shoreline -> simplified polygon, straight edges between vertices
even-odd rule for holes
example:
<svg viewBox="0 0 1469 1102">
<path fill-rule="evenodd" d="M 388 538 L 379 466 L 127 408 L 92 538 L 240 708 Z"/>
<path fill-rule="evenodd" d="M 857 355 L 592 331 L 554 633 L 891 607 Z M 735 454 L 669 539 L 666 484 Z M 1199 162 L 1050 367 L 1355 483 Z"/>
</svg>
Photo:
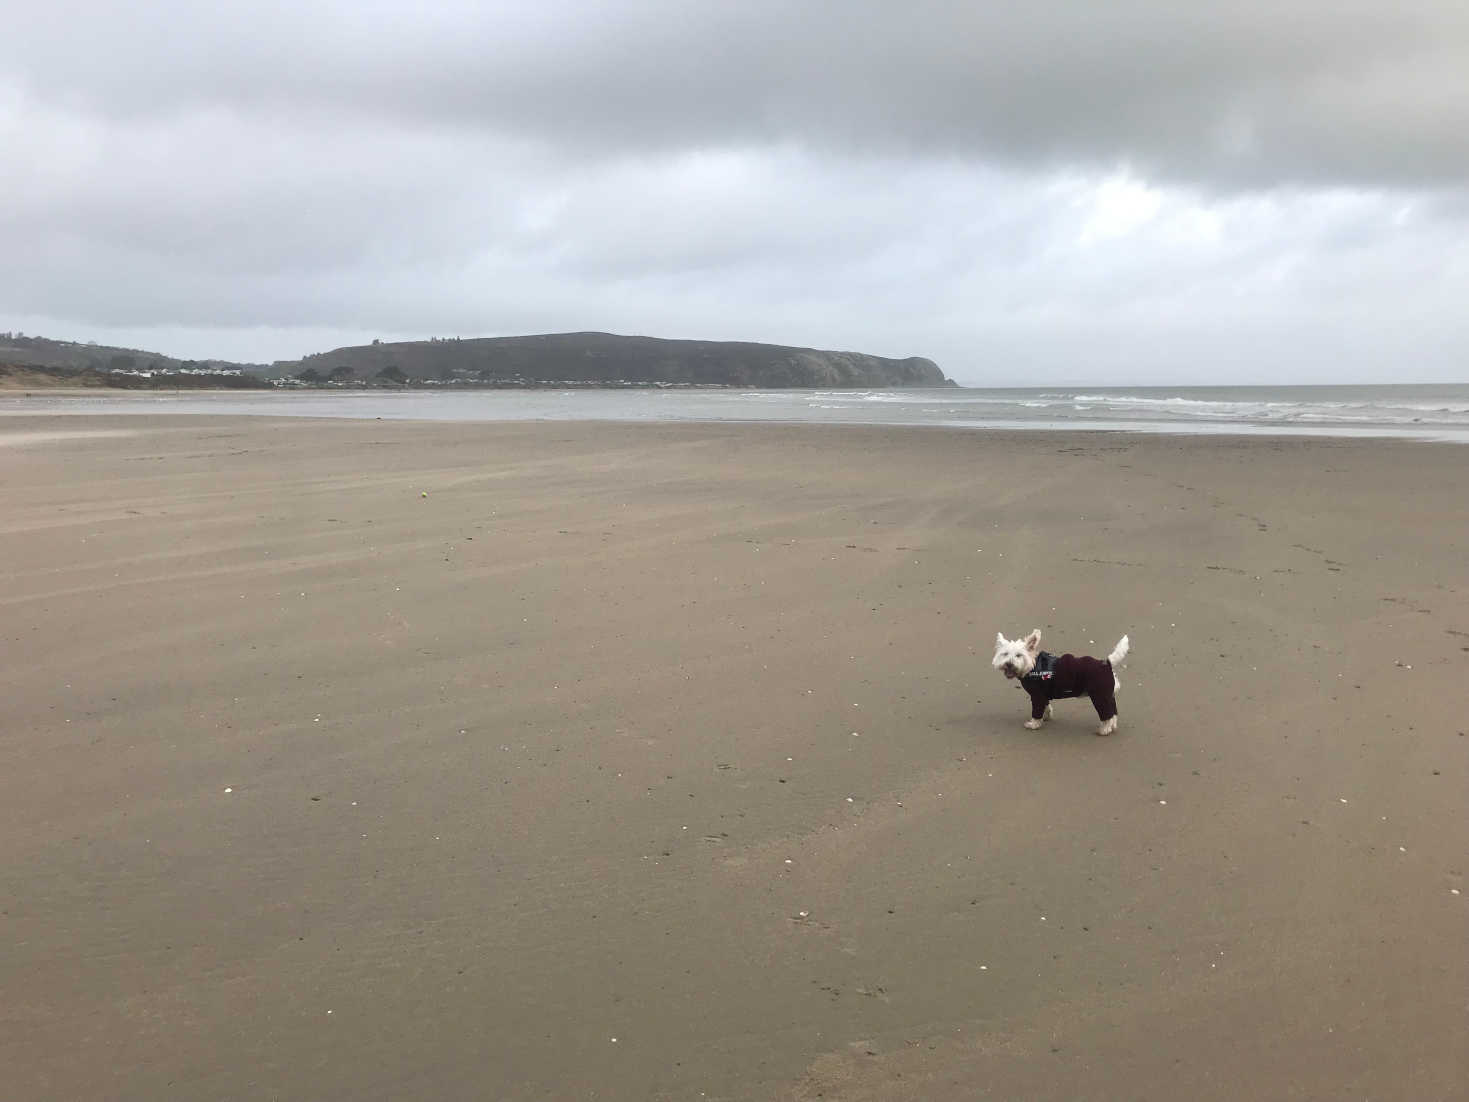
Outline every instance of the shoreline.
<svg viewBox="0 0 1469 1102">
<path fill-rule="evenodd" d="M 623 424 L 681 423 L 703 425 L 801 424 L 875 428 L 941 428 L 988 433 L 1121 433 L 1146 436 L 1327 439 L 1469 444 L 1469 425 L 1396 422 L 1373 424 L 1256 420 L 1176 420 L 1114 416 L 1084 420 L 1073 417 L 946 418 L 927 414 L 907 418 L 885 410 L 882 418 L 782 409 L 774 413 L 737 404 L 669 411 L 654 405 L 626 405 L 585 414 L 554 400 L 572 396 L 613 396 L 624 399 L 723 397 L 736 400 L 756 396 L 797 401 L 801 396 L 859 398 L 869 391 L 743 391 L 736 388 L 685 388 L 555 388 L 468 390 L 405 389 L 400 391 L 294 390 L 241 391 L 237 390 L 131 391 L 56 390 L 39 393 L 0 390 L 0 417 L 150 415 L 379 421 L 389 420 L 431 424 L 588 423 Z M 509 403 L 496 409 L 463 410 L 435 403 L 451 394 L 483 396 L 491 393 Z M 277 404 L 298 403 L 296 410 L 277 408 Z M 232 408 L 211 408 L 213 401 Z"/>
<path fill-rule="evenodd" d="M 0 417 L 8 737 L 0 743 L 0 960 L 9 1009 L 0 1052 L 18 1098 L 276 1095 L 793 1099 L 1165 1097 L 1448 1097 L 1462 1085 L 1463 792 L 1469 789 L 1469 739 L 1458 703 L 1469 658 L 1469 519 L 1458 453 L 1409 441 L 729 423 L 363 421 L 210 415 Z M 1063 702 L 1042 732 L 1024 731 L 1024 695 L 988 667 L 994 638 L 1038 627 L 1048 650 L 1101 653 L 1129 633 L 1117 735 L 1098 739 L 1084 700 Z"/>
</svg>

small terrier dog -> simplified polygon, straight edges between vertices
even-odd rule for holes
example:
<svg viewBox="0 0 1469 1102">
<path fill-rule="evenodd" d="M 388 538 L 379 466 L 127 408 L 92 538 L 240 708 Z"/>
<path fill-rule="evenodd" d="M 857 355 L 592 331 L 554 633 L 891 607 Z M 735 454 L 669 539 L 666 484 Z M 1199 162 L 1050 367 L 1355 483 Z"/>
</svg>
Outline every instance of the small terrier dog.
<svg viewBox="0 0 1469 1102">
<path fill-rule="evenodd" d="M 992 665 L 1003 672 L 1007 679 L 1019 679 L 1022 687 L 1030 695 L 1032 716 L 1024 725 L 1029 729 L 1037 729 L 1052 716 L 1051 700 L 1088 696 L 1097 711 L 1101 724 L 1095 733 L 1099 736 L 1109 736 L 1117 730 L 1118 722 L 1115 692 L 1121 685 L 1113 670 L 1128 655 L 1129 639 L 1125 634 L 1105 660 L 1068 654 L 1058 657 L 1040 650 L 1041 631 L 1036 629 L 1023 639 L 1009 640 L 997 632 L 996 649 Z"/>
</svg>

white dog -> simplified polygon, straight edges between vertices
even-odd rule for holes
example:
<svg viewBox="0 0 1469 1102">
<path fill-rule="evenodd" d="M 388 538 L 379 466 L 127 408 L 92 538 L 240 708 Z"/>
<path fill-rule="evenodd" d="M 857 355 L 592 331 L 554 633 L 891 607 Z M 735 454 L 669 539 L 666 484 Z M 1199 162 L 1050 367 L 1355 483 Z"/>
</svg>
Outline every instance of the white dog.
<svg viewBox="0 0 1469 1102">
<path fill-rule="evenodd" d="M 1024 725 L 1029 729 L 1038 729 L 1052 714 L 1051 700 L 1088 696 L 1096 709 L 1101 723 L 1096 733 L 1100 736 L 1110 735 L 1117 730 L 1118 720 L 1115 692 L 1121 687 L 1114 671 L 1127 655 L 1129 648 L 1128 636 L 1124 635 L 1106 660 L 1065 654 L 1059 657 L 1040 650 L 1041 631 L 1036 629 L 1023 639 L 1009 640 L 997 633 L 996 650 L 992 665 L 1003 672 L 1007 679 L 1018 679 L 1031 698 L 1032 716 Z"/>
</svg>

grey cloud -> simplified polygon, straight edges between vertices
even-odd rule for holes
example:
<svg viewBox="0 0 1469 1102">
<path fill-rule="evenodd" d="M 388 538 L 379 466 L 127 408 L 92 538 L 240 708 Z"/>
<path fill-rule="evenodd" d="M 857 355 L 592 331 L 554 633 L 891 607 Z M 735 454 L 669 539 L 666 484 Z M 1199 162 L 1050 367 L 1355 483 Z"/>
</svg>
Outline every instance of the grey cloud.
<svg viewBox="0 0 1469 1102">
<path fill-rule="evenodd" d="M 766 0 L 690 4 L 685 0 L 616 4 L 580 2 L 400 7 L 353 3 L 290 6 L 155 4 L 141 17 L 129 6 L 81 4 L 68 20 L 34 5 L 20 17 L 31 46 L 20 59 L 22 80 L 39 95 L 64 73 L 67 98 L 104 114 L 168 114 L 184 100 L 249 112 L 383 119 L 550 142 L 582 155 L 791 142 L 816 149 L 966 156 L 1030 166 L 1131 164 L 1139 171 L 1211 188 L 1306 183 L 1418 187 L 1469 179 L 1469 9 L 1455 0 L 1180 3 L 1175 0 L 1130 0 L 1102 5 L 1051 0 L 1021 5 L 856 0 L 795 4 Z"/>
<path fill-rule="evenodd" d="M 0 266 L 0 327 L 127 341 L 185 355 L 277 359 L 345 340 L 596 328 L 658 335 L 775 341 L 934 358 L 962 381 L 1014 381 L 1014 373 L 1140 381 L 1258 370 L 1260 379 L 1375 377 L 1461 377 L 1469 270 L 1469 8 L 1456 2 L 1034 3 L 533 2 L 492 4 L 101 4 L 8 4 L 9 65 L 0 76 L 0 241 L 23 263 Z"/>
</svg>

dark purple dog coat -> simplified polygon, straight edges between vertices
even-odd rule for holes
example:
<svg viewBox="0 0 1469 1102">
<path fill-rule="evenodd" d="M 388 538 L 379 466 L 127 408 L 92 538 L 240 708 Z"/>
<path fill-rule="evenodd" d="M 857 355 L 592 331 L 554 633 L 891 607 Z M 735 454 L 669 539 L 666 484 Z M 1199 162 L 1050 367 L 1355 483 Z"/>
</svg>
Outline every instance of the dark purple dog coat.
<svg viewBox="0 0 1469 1102">
<path fill-rule="evenodd" d="M 1051 700 L 1088 696 L 1102 721 L 1107 721 L 1117 714 L 1114 691 L 1115 681 L 1110 662 L 1090 657 L 1078 657 L 1068 653 L 1058 657 L 1043 651 L 1038 654 L 1034 668 L 1021 679 L 1021 685 L 1030 696 L 1032 703 L 1032 718 L 1038 720 L 1043 718 L 1046 707 Z"/>
</svg>

